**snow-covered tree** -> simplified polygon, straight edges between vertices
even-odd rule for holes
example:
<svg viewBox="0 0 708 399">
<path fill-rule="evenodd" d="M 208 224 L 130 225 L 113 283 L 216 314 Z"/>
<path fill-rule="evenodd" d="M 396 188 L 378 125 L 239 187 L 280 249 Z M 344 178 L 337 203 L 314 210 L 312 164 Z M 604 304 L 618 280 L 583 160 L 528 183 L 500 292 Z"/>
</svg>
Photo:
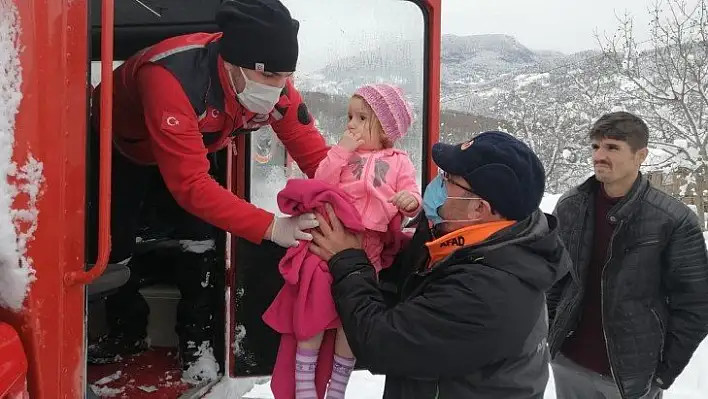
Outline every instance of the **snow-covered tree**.
<svg viewBox="0 0 708 399">
<path fill-rule="evenodd" d="M 643 117 L 652 130 L 652 145 L 672 154 L 671 166 L 674 170 L 681 169 L 689 171 L 689 180 L 682 195 L 695 194 L 700 222 L 705 227 L 704 208 L 708 194 L 706 186 L 708 131 L 708 0 L 698 0 L 697 5 L 689 7 L 684 0 L 668 0 L 666 4 L 656 3 L 651 11 L 650 41 L 638 43 L 635 37 L 633 19 L 628 15 L 621 17 L 619 27 L 612 37 L 599 38 L 602 50 L 615 75 L 622 79 L 620 91 L 625 98 L 625 108 L 635 111 Z M 645 49 L 642 44 L 649 44 Z"/>
<path fill-rule="evenodd" d="M 592 123 L 602 114 L 608 112 L 616 101 L 616 88 L 614 80 L 603 75 L 604 68 L 600 61 L 590 60 L 584 60 L 582 68 L 572 65 L 563 66 L 563 73 L 550 75 L 546 73 L 517 76 L 514 88 L 496 102 L 492 110 L 510 123 L 510 132 L 528 144 L 538 155 L 545 167 L 547 178 L 547 192 L 562 193 L 575 185 L 592 170 L 587 135 Z M 593 57 L 598 60 L 602 57 Z"/>
</svg>

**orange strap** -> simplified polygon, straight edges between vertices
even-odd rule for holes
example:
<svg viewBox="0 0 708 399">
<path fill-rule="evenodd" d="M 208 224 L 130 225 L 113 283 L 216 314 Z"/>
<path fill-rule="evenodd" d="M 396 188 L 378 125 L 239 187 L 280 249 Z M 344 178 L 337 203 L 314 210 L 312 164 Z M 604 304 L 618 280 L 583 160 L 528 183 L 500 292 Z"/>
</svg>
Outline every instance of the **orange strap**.
<svg viewBox="0 0 708 399">
<path fill-rule="evenodd" d="M 511 221 L 503 220 L 474 225 L 463 228 L 447 234 L 435 240 L 425 244 L 430 254 L 430 265 L 434 264 L 459 249 L 482 242 L 495 233 L 517 222 Z"/>
</svg>

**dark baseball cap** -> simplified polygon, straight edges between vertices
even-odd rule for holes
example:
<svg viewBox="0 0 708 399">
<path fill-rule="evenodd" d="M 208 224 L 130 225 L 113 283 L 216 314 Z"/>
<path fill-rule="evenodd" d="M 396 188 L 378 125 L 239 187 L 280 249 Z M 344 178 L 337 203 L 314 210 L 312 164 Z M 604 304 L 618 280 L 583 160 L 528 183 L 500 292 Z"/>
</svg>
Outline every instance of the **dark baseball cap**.
<svg viewBox="0 0 708 399">
<path fill-rule="evenodd" d="M 523 220 L 539 208 L 545 189 L 545 171 L 542 163 L 535 153 L 524 143 L 508 133 L 497 131 L 487 131 L 476 136 L 467 142 L 455 145 L 440 143 L 434 145 L 432 151 L 433 160 L 439 168 L 450 174 L 462 177 L 470 186 L 473 192 L 491 204 L 492 208 L 506 218 L 513 220 Z"/>
</svg>

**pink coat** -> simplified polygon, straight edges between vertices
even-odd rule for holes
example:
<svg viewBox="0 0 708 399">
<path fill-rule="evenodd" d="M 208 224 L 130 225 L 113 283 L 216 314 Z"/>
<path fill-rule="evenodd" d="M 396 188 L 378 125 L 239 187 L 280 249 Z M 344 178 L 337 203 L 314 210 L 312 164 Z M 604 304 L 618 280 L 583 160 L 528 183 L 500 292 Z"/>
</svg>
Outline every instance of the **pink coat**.
<svg viewBox="0 0 708 399">
<path fill-rule="evenodd" d="M 339 187 L 352 197 L 357 211 L 363 218 L 363 224 L 367 229 L 380 232 L 386 232 L 390 223 L 400 211 L 388 201 L 394 194 L 404 190 L 411 192 L 418 201 L 418 205 L 422 204 L 419 188 L 416 181 L 416 174 L 415 169 L 406 152 L 400 149 L 392 148 L 375 151 L 361 150 L 351 152 L 338 145 L 331 147 L 326 157 L 320 164 L 315 173 L 315 179 L 323 180 Z M 414 212 L 404 213 L 404 216 L 413 216 L 418 212 L 417 208 Z"/>
<path fill-rule="evenodd" d="M 341 326 L 331 294 L 332 278 L 327 264 L 309 250 L 309 244 L 301 241 L 300 246 L 288 249 L 278 267 L 286 282 L 272 304 L 263 315 L 264 322 L 282 335 L 271 383 L 271 389 L 277 399 L 293 399 L 295 394 L 295 358 L 297 342 L 307 340 L 326 330 L 333 330 L 326 333 L 320 348 L 316 373 L 316 385 L 319 398 L 323 398 L 332 370 L 335 337 L 334 330 Z M 359 215 L 348 194 L 322 180 L 292 179 L 278 195 L 278 204 L 282 212 L 292 215 L 296 215 L 317 210 L 325 216 L 324 203 L 330 203 L 341 222 L 351 231 L 363 232 L 365 228 L 361 222 Z M 390 233 L 385 235 L 386 248 L 382 257 L 387 267 L 392 262 L 393 258 L 407 242 L 409 237 L 403 234 L 400 229 L 402 219 L 399 215 L 392 223 Z"/>
</svg>

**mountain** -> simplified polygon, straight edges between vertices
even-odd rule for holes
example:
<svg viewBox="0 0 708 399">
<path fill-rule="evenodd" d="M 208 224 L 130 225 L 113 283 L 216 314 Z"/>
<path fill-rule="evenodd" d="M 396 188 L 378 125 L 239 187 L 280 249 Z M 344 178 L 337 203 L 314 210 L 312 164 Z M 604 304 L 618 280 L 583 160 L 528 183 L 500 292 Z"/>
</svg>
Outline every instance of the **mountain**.
<svg viewBox="0 0 708 399">
<path fill-rule="evenodd" d="M 447 143 L 461 142 L 482 131 L 500 129 L 511 132 L 535 149 L 548 172 L 549 189 L 561 192 L 577 181 L 577 175 L 586 173 L 588 167 L 583 159 L 587 147 L 584 140 L 588 125 L 598 112 L 614 105 L 615 97 L 602 95 L 608 91 L 603 83 L 605 67 L 598 53 L 589 51 L 567 54 L 555 51 L 529 49 L 512 36 L 499 34 L 465 36 L 444 35 L 441 44 L 441 69 L 440 140 Z M 390 82 L 401 86 L 415 105 L 415 113 L 421 115 L 424 93 L 423 44 L 421 40 L 396 40 L 382 43 L 373 49 L 334 61 L 314 74 L 296 76 L 296 83 L 328 141 L 335 143 L 346 125 L 346 109 L 349 97 L 362 84 L 374 82 Z M 413 137 L 421 133 L 422 122 L 419 117 L 412 127 Z M 404 149 L 415 144 L 403 142 Z M 580 86 L 588 86 L 587 92 L 580 90 Z"/>
<path fill-rule="evenodd" d="M 441 46 L 441 108 L 489 116 L 488 111 L 501 95 L 547 71 L 562 78 L 562 73 L 552 73 L 568 65 L 578 64 L 597 53 L 590 51 L 569 54 L 546 50 L 531 50 L 512 36 L 500 34 L 484 34 L 467 36 L 443 35 Z M 414 103 L 422 104 L 423 88 L 423 42 L 419 39 L 382 43 L 378 48 L 334 61 L 314 74 L 297 76 L 297 83 L 301 90 L 348 96 L 361 84 L 373 82 L 389 82 L 400 85 Z"/>
<path fill-rule="evenodd" d="M 641 116 L 650 125 L 653 141 L 666 143 L 670 149 L 677 138 L 693 143 L 692 153 L 698 154 L 698 148 L 705 143 L 705 123 L 694 123 L 707 115 L 705 98 L 695 78 L 706 76 L 706 66 L 693 60 L 703 59 L 707 51 L 704 42 L 686 39 L 685 46 L 661 46 L 629 55 L 620 53 L 607 56 L 591 50 L 568 54 L 555 51 L 530 49 L 511 36 L 499 34 L 465 36 L 443 35 L 441 43 L 441 110 L 440 139 L 445 142 L 459 142 L 483 130 L 500 128 L 510 132 L 533 148 L 546 168 L 548 190 L 561 193 L 592 169 L 588 154 L 587 133 L 597 117 L 612 110 L 626 110 Z M 415 112 L 420 115 L 424 97 L 423 42 L 418 40 L 390 41 L 352 56 L 336 60 L 314 74 L 296 77 L 296 83 L 303 92 L 323 131 L 333 140 L 340 135 L 344 125 L 347 99 L 360 84 L 375 82 L 391 82 L 402 86 L 415 105 Z M 419 119 L 411 130 L 419 134 L 421 127 Z M 703 157 L 694 157 L 691 162 L 699 166 Z M 685 49 L 690 49 L 688 56 L 684 56 Z"/>
</svg>

